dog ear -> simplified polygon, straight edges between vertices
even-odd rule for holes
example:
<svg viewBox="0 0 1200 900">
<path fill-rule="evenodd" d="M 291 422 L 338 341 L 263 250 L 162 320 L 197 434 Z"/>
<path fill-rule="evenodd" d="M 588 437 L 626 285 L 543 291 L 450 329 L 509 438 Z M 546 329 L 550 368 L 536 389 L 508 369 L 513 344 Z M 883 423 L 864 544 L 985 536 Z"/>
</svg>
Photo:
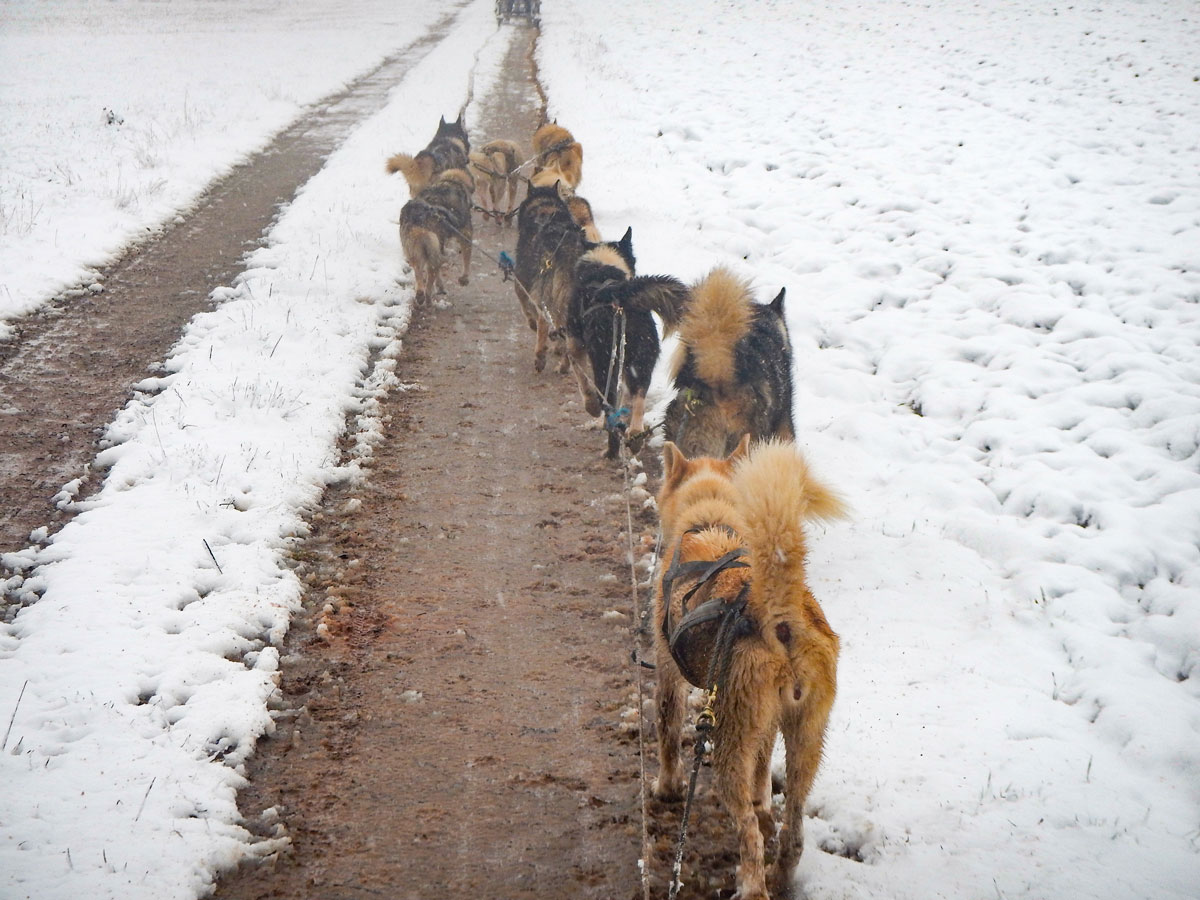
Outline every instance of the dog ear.
<svg viewBox="0 0 1200 900">
<path fill-rule="evenodd" d="M 632 272 L 635 265 L 635 259 L 632 248 L 632 227 L 629 226 L 623 236 L 617 243 L 616 247 L 617 251 L 626 262 Z"/>
<path fill-rule="evenodd" d="M 440 116 L 439 123 L 439 129 L 444 128 L 446 124 L 444 117 L 444 115 Z"/>
<path fill-rule="evenodd" d="M 686 472 L 688 459 L 672 441 L 666 441 L 663 445 L 663 475 L 664 489 L 673 488 L 681 482 Z"/>
<path fill-rule="evenodd" d="M 784 300 L 786 291 L 786 287 L 783 287 L 775 298 L 771 302 L 769 306 L 772 311 L 781 318 L 783 317 Z"/>
<path fill-rule="evenodd" d="M 731 453 L 727 456 L 726 461 L 731 464 L 743 458 L 748 454 L 751 440 L 751 433 L 745 433 L 738 444 Z"/>
</svg>

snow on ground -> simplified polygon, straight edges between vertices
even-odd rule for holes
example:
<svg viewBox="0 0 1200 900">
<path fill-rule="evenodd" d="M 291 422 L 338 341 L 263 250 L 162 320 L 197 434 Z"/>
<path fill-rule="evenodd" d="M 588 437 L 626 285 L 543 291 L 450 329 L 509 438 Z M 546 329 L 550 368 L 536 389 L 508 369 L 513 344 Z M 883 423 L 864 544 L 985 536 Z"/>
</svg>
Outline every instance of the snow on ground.
<svg viewBox="0 0 1200 900">
<path fill-rule="evenodd" d="M 854 522 L 828 529 L 816 543 L 812 577 L 843 643 L 840 690 L 824 767 L 811 800 L 810 843 L 843 855 L 807 854 L 799 876 L 813 897 L 1191 898 L 1200 894 L 1200 144 L 1200 11 L 1185 4 L 884 3 L 752 4 L 681 2 L 645 5 L 547 4 L 539 60 L 553 114 L 585 144 L 584 185 L 602 230 L 615 235 L 632 223 L 640 270 L 694 278 L 724 262 L 756 278 L 765 301 L 785 284 L 796 356 L 797 433 L 821 471 L 853 500 Z"/>
<path fill-rule="evenodd" d="M 7 322 L 66 292 L 74 294 L 94 282 L 96 268 L 112 261 L 129 242 L 150 234 L 192 204 L 207 185 L 264 145 L 309 104 L 337 90 L 425 31 L 451 4 L 375 0 L 346 3 L 335 0 L 248 0 L 232 6 L 224 0 L 190 0 L 166 3 L 149 0 L 0 0 L 0 271 L 0 340 L 11 332 Z"/>
<path fill-rule="evenodd" d="M 695 278 L 722 262 L 755 277 L 765 300 L 784 284 L 796 353 L 797 433 L 821 472 L 852 499 L 855 517 L 814 537 L 813 584 L 843 642 L 840 692 L 798 877 L 812 898 L 1194 898 L 1200 889 L 1200 285 L 1196 260 L 1200 239 L 1200 12 L 1176 1 L 1053 7 L 1034 2 L 739 4 L 700 0 L 617 6 L 558 0 L 545 4 L 539 63 L 552 113 L 585 144 L 584 192 L 609 234 L 633 225 L 640 270 Z M 324 484 L 356 473 L 336 465 L 334 442 L 348 412 L 369 455 L 373 397 L 392 388 L 408 306 L 393 224 L 403 187 L 382 177 L 383 156 L 423 145 L 438 117 L 464 102 L 466 75 L 481 47 L 478 96 L 501 43 L 484 1 L 468 5 L 448 42 L 420 65 L 297 198 L 217 310 L 197 317 L 162 368 L 110 428 L 105 487 L 52 542 L 6 560 L 27 572 L 12 588 L 41 597 L 0 632 L 0 726 L 14 721 L 0 757 L 0 894 L 35 897 L 195 897 L 251 846 L 233 805 L 240 764 L 265 729 L 279 642 L 300 590 L 279 561 Z M 222 3 L 0 3 L 0 55 L 23 62 L 0 75 L 1 319 L 44 303 L 144 228 L 152 228 L 299 110 L 407 40 L 441 12 L 418 4 L 253 3 L 236 31 Z M 173 69 L 199 45 L 220 65 Z M 121 113 L 123 126 L 98 119 L 103 105 Z M 156 167 L 140 154 L 152 138 Z"/>
</svg>

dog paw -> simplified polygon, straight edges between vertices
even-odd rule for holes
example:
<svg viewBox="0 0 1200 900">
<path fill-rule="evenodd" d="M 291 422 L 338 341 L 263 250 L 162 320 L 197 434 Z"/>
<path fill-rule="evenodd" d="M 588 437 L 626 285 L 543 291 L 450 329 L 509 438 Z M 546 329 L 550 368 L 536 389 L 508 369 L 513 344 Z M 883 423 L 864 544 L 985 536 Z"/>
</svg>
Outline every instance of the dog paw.
<svg viewBox="0 0 1200 900">
<path fill-rule="evenodd" d="M 469 277 L 466 275 L 462 275 L 458 280 L 458 285 L 465 286 L 469 284 Z"/>
<path fill-rule="evenodd" d="M 652 790 L 654 797 L 665 802 L 679 802 L 683 800 L 685 793 L 682 781 L 675 779 L 664 779 L 660 777 L 655 779 Z"/>
<path fill-rule="evenodd" d="M 775 900 L 791 900 L 795 895 L 793 888 L 794 882 L 792 876 L 795 867 L 795 863 L 787 864 L 777 862 L 771 866 L 767 876 L 770 895 Z"/>
<path fill-rule="evenodd" d="M 627 435 L 625 439 L 626 445 L 632 455 L 638 455 L 652 435 L 651 429 L 643 429 L 636 432 L 632 432 Z"/>
</svg>

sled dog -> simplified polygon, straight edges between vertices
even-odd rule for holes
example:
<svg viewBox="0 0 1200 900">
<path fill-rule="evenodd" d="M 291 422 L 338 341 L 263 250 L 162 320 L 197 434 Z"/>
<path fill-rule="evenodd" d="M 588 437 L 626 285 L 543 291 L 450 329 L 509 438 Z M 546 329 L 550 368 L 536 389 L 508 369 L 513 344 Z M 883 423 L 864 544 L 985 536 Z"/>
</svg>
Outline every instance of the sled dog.
<svg viewBox="0 0 1200 900">
<path fill-rule="evenodd" d="M 489 142 L 470 154 L 471 171 L 477 183 L 478 204 L 488 216 L 510 223 L 520 183 L 521 151 L 519 145 L 510 140 L 498 139 Z M 507 208 L 504 213 L 500 213 L 500 203 L 507 193 Z"/>
<path fill-rule="evenodd" d="M 584 231 L 574 219 L 557 186 L 537 187 L 531 185 L 517 213 L 518 233 L 515 267 L 515 291 L 530 328 L 536 331 L 534 370 L 540 372 L 544 369 L 548 350 L 552 342 L 560 357 L 559 372 L 565 372 L 569 364 L 563 345 L 565 321 L 576 261 L 585 252 L 587 243 Z"/>
<path fill-rule="evenodd" d="M 834 700 L 839 641 L 806 584 L 804 519 L 831 519 L 844 514 L 840 498 L 810 475 L 804 460 L 793 444 L 773 439 L 751 446 L 747 434 L 728 456 L 688 458 L 670 441 L 663 445 L 663 483 L 658 498 L 665 551 L 654 607 L 657 660 L 657 710 L 660 771 L 653 790 L 661 799 L 678 800 L 686 787 L 679 743 L 688 682 L 707 689 L 710 672 L 719 687 L 710 707 L 715 715 L 713 766 L 715 789 L 733 820 L 739 843 L 738 897 L 767 899 L 764 845 L 776 832 L 771 803 L 770 761 L 776 734 L 782 732 L 786 750 L 785 800 L 776 861 L 769 877 L 772 890 L 786 893 L 788 878 L 803 849 L 803 806 L 820 762 L 827 719 Z M 715 641 L 716 621 L 705 622 L 706 614 L 719 616 L 731 607 L 740 608 L 732 620 L 732 643 L 726 653 L 719 653 Z"/>
<path fill-rule="evenodd" d="M 471 212 L 471 194 L 475 187 L 471 175 L 463 169 L 449 169 L 433 177 L 429 184 L 403 206 L 400 216 L 400 238 L 406 260 L 413 269 L 418 303 L 426 302 L 433 292 L 446 293 L 441 273 L 444 253 L 448 246 L 456 244 L 461 251 L 462 273 L 457 283 L 468 285 L 472 235 Z"/>
<path fill-rule="evenodd" d="M 720 266 L 692 286 L 690 303 L 679 325 L 680 342 L 669 368 L 677 391 L 664 416 L 664 435 L 689 456 L 725 456 L 746 432 L 756 439 L 772 436 L 787 440 L 793 438 L 791 347 L 783 315 L 784 289 L 767 306 L 753 302 L 749 282 Z"/>
<path fill-rule="evenodd" d="M 421 189 L 430 183 L 433 177 L 449 169 L 468 169 L 470 146 L 462 112 L 455 121 L 448 124 L 442 116 L 434 137 L 428 145 L 414 156 L 402 153 L 394 155 L 387 161 L 386 170 L 390 175 L 399 172 L 404 175 L 410 190 L 410 196 L 415 197 Z"/>
<path fill-rule="evenodd" d="M 642 433 L 646 393 L 659 353 L 659 334 L 651 313 L 658 313 L 667 329 L 675 328 L 688 299 L 687 286 L 671 276 L 635 276 L 635 260 L 632 248 L 632 229 L 628 229 L 619 242 L 590 245 L 577 261 L 566 320 L 566 350 L 572 361 L 584 405 L 590 415 L 613 414 L 614 420 L 609 422 L 607 458 L 616 457 L 619 447 L 616 414 L 622 380 L 629 396 L 629 418 L 626 428 L 630 436 Z"/>
</svg>

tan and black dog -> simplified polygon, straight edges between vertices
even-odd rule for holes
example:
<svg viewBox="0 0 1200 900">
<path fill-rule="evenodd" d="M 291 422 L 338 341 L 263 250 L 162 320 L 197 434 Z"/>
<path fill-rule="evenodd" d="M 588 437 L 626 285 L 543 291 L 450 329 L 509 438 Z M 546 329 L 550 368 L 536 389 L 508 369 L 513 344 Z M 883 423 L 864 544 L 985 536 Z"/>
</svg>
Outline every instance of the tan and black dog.
<svg viewBox="0 0 1200 900">
<path fill-rule="evenodd" d="M 631 229 L 617 242 L 591 244 L 577 261 L 566 320 L 566 350 L 572 362 L 586 411 L 591 415 L 614 415 L 608 427 L 607 458 L 615 458 L 620 446 L 619 424 L 631 438 L 642 434 L 646 394 L 660 353 L 659 331 L 651 313 L 659 315 L 668 331 L 675 327 L 688 299 L 688 288 L 676 278 L 664 275 L 636 276 Z M 628 394 L 628 419 L 618 411 L 621 384 Z"/>
<path fill-rule="evenodd" d="M 466 169 L 469 163 L 470 145 L 462 112 L 454 122 L 448 123 L 442 117 L 434 137 L 426 147 L 414 156 L 402 153 L 394 155 L 387 161 L 386 170 L 389 174 L 402 173 L 409 185 L 410 196 L 415 197 L 436 175 L 451 169 Z"/>
<path fill-rule="evenodd" d="M 777 858 L 769 879 L 773 889 L 785 894 L 788 879 L 803 850 L 803 805 L 821 760 L 826 723 L 834 700 L 839 642 L 806 583 L 805 519 L 832 519 L 845 514 L 840 498 L 810 475 L 802 455 L 791 442 L 771 440 L 751 446 L 748 434 L 726 458 L 688 458 L 670 441 L 663 445 L 663 482 L 658 498 L 664 546 L 664 565 L 655 599 L 658 731 L 660 770 L 654 789 L 661 799 L 680 799 L 686 787 L 679 743 L 688 683 L 708 689 L 710 675 L 720 685 L 712 705 L 715 713 L 713 764 L 715 788 L 732 818 L 739 842 L 738 896 L 747 900 L 767 900 L 767 878 L 763 846 L 776 833 L 771 804 L 770 760 L 777 733 L 782 733 L 786 754 L 785 804 Z M 698 623 L 710 613 L 721 615 L 734 606 L 732 643 L 723 657 L 714 647 L 711 632 Z"/>
<path fill-rule="evenodd" d="M 793 438 L 791 346 L 783 313 L 784 289 L 768 304 L 755 303 L 748 281 L 720 266 L 691 287 L 691 299 L 679 327 L 680 342 L 669 368 L 677 392 L 664 417 L 664 436 L 690 456 L 725 456 L 736 444 L 742 435 L 749 432 L 755 440 L 773 436 L 787 440 Z"/>
<path fill-rule="evenodd" d="M 560 356 L 559 372 L 566 372 L 569 364 L 564 345 L 566 316 L 573 280 L 575 263 L 588 247 L 585 230 L 576 220 L 556 185 L 537 187 L 531 184 L 517 214 L 518 232 L 515 266 L 515 291 L 530 328 L 536 331 L 534 370 L 541 373 L 545 366 L 547 353 L 551 346 Z"/>
<path fill-rule="evenodd" d="M 441 272 L 446 248 L 451 245 L 458 245 L 462 258 L 462 273 L 458 281 L 460 285 L 468 284 L 472 244 L 471 197 L 474 187 L 472 176 L 465 169 L 449 169 L 437 175 L 402 208 L 400 216 L 400 237 L 405 258 L 413 269 L 418 303 L 426 302 L 434 292 L 445 293 Z"/>
</svg>

